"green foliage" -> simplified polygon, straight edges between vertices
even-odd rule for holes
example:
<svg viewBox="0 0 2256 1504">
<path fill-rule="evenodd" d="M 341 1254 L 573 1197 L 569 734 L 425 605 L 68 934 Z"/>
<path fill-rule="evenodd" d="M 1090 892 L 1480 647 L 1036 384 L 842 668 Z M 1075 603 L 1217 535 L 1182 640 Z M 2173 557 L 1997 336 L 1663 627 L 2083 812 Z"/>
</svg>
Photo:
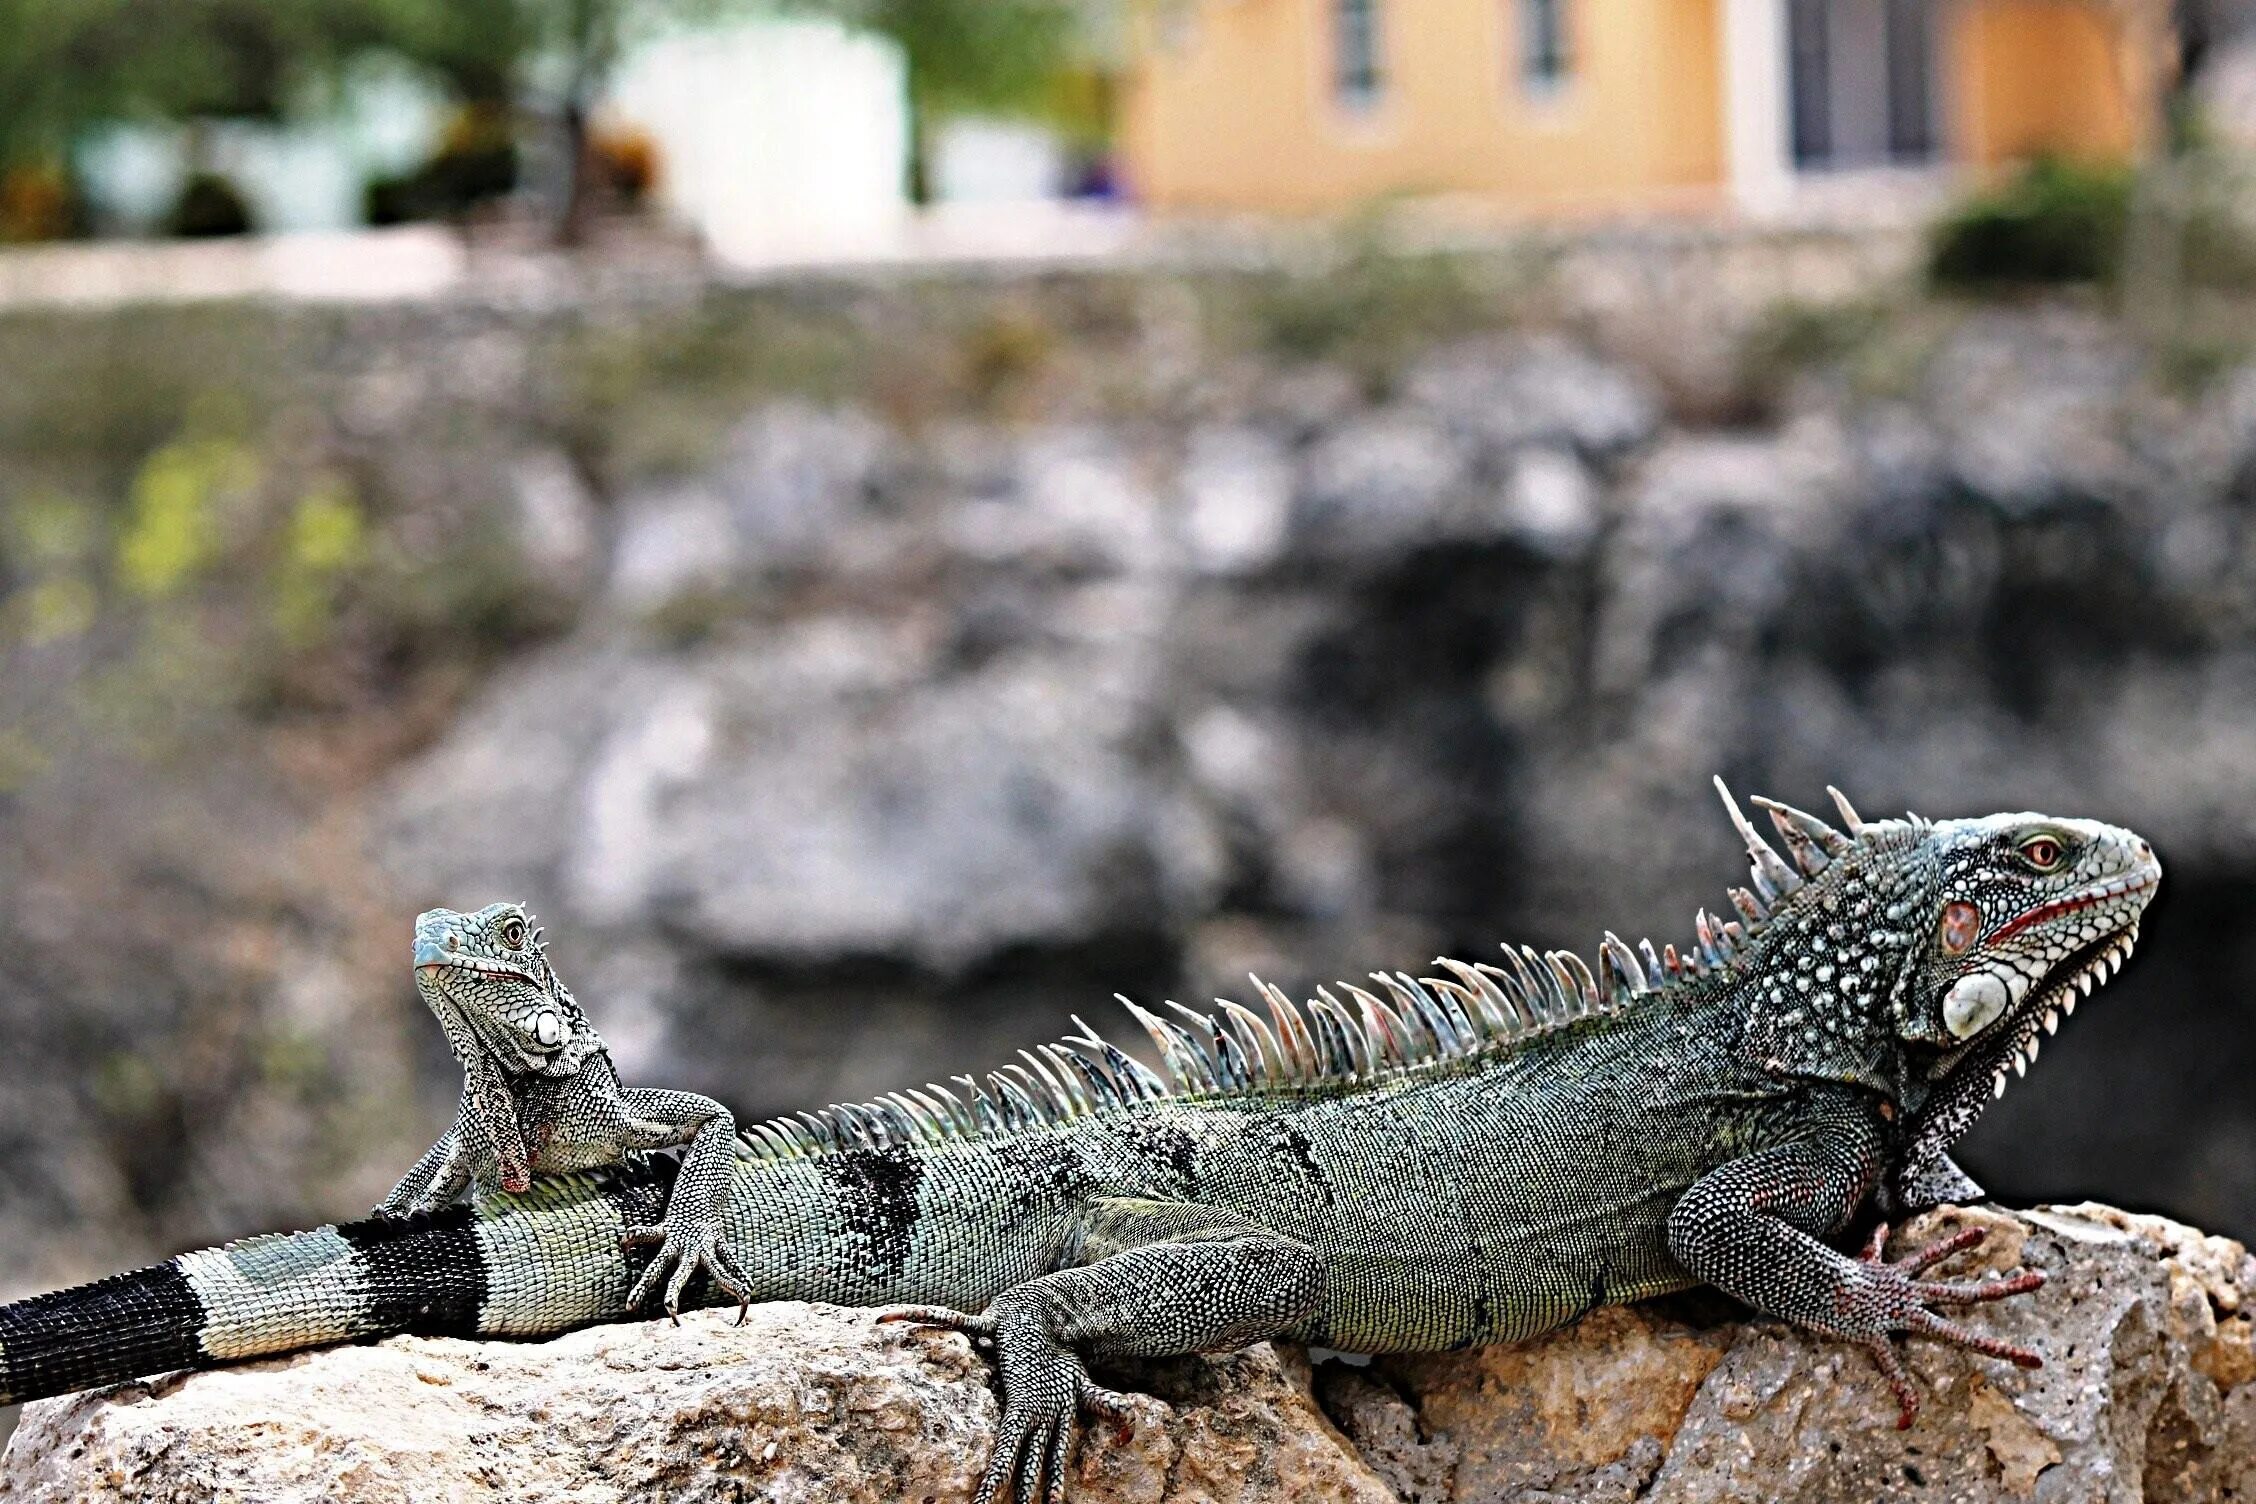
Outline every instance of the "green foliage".
<svg viewBox="0 0 2256 1504">
<path fill-rule="evenodd" d="M 2109 282 L 2120 271 L 2134 175 L 2127 169 L 2041 157 L 2004 185 L 1976 194 L 1944 217 L 1933 231 L 1929 263 L 1930 277 L 1939 288 L 1976 292 L 2051 284 Z"/>
<path fill-rule="evenodd" d="M 239 502 L 259 481 L 258 457 L 239 441 L 223 438 L 188 438 L 165 445 L 149 457 L 132 484 L 129 519 L 118 545 L 117 574 L 122 584 L 133 593 L 153 600 L 174 594 L 213 560 L 220 547 L 219 517 L 230 501 Z"/>
<path fill-rule="evenodd" d="M 1853 364 L 1871 349 L 1888 324 L 1888 310 L 1878 302 L 1815 303 L 1788 299 L 1764 309 L 1746 333 L 1738 354 L 1739 388 L 1757 409 L 1768 409 L 1780 399 L 1793 379 L 1804 372 Z"/>
<path fill-rule="evenodd" d="M 926 117 L 962 112 L 1037 113 L 1050 102 L 1057 76 L 1076 54 L 1086 20 L 1084 7 L 1071 0 L 847 0 L 822 6 L 852 22 L 893 39 L 901 48 L 907 65 L 913 106 Z"/>
<path fill-rule="evenodd" d="M 321 641 L 335 614 L 339 589 L 351 572 L 366 561 L 369 549 L 365 514 L 349 483 L 337 476 L 322 476 L 297 502 L 290 514 L 275 571 L 272 616 L 276 630 L 285 647 L 304 648 Z"/>
</svg>

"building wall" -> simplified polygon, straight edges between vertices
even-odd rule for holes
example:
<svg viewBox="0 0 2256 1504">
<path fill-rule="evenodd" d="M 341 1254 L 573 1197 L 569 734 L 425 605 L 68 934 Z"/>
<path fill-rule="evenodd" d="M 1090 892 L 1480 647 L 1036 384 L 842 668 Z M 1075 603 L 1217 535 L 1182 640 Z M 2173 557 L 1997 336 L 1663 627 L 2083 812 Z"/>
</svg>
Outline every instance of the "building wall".
<svg viewBox="0 0 2256 1504">
<path fill-rule="evenodd" d="M 1157 209 L 1299 212 L 1341 208 L 1387 194 L 1476 194 L 1537 215 L 1600 209 L 1694 207 L 1719 202 L 1725 178 L 1722 0 L 1566 0 L 1576 69 L 1568 86 L 1547 98 L 1530 95 L 1519 74 L 1518 0 L 1381 0 L 1386 85 L 1377 104 L 1361 112 L 1340 103 L 1333 90 L 1333 0 L 1179 0 L 1149 16 L 1123 100 L 1122 158 L 1129 193 Z M 2120 42 L 2095 0 L 1936 0 L 1948 13 L 1938 35 L 1938 103 L 1945 156 L 1983 166 L 2043 151 L 2124 156 L 2139 145 L 2143 87 L 2118 67 Z"/>
<path fill-rule="evenodd" d="M 1986 0 L 1958 8 L 1948 37 L 1945 69 L 1951 115 L 1947 125 L 1955 159 L 1986 166 L 2043 152 L 2112 157 L 2127 156 L 2139 146 L 2148 109 L 2138 71 L 2121 68 L 2120 42 L 2103 8 L 2086 0 Z"/>
<path fill-rule="evenodd" d="M 1202 0 L 1148 23 L 1143 63 L 1130 80 L 1124 101 L 1123 155 L 1130 193 L 1156 207 L 1300 211 L 1337 207 L 1390 192 L 1482 194 L 1541 209 L 1593 208 L 1711 194 L 1723 172 L 1716 0 L 1565 0 L 1573 60 L 1572 78 L 1550 94 L 1530 93 L 1520 74 L 1519 0 L 1381 0 L 1385 86 L 1376 104 L 1357 111 L 1334 95 L 1333 0 Z"/>
</svg>

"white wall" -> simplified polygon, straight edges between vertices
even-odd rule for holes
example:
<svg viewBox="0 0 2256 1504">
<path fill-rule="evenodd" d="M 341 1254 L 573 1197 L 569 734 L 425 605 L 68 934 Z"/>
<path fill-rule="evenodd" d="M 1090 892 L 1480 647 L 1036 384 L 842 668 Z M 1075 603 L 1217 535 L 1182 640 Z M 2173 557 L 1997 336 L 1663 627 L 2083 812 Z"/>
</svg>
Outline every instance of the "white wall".
<svg viewBox="0 0 2256 1504">
<path fill-rule="evenodd" d="M 638 44 L 621 63 L 606 116 L 648 130 L 661 149 L 660 199 L 665 209 L 700 232 L 717 258 L 753 262 L 800 253 L 843 252 L 896 234 L 904 215 L 908 129 L 904 62 L 893 44 L 822 21 L 759 19 L 682 33 Z"/>
</svg>

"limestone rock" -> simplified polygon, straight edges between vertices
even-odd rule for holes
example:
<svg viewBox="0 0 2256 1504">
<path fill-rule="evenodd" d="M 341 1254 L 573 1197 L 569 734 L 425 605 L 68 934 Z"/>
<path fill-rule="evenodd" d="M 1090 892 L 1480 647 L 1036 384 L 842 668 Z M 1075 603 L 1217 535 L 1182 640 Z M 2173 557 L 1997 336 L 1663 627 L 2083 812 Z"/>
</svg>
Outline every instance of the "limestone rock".
<svg viewBox="0 0 2256 1504">
<path fill-rule="evenodd" d="M 2256 1265 L 2241 1245 L 2167 1221 L 2089 1205 L 2016 1213 L 1946 1210 L 1911 1226 L 1897 1248 L 1976 1222 L 1991 1236 L 1944 1274 L 2029 1265 L 2052 1276 L 2035 1297 L 1971 1314 L 1971 1325 L 2042 1350 L 2048 1366 L 2033 1374 L 1919 1341 L 1905 1348 L 1927 1403 L 1915 1429 L 1898 1432 L 1886 1387 L 1861 1352 L 1741 1314 L 1711 1294 L 1604 1311 L 1535 1342 L 1455 1354 L 1311 1362 L 1293 1347 L 1147 1363 L 1102 1375 L 1144 1393 L 1125 1437 L 1092 1431 L 1068 1479 L 1078 1504 L 1185 1501 L 1373 1504 L 1778 1501 L 1782 1504 L 1870 1504 L 1874 1501 L 2196 1501 L 2245 1496 L 2256 1481 L 2256 1363 L 2249 1305 Z M 35 1504 L 119 1496 L 145 1500 L 573 1500 L 959 1501 L 970 1497 L 997 1417 L 985 1362 L 962 1336 L 876 1324 L 871 1313 L 780 1303 L 755 1308 L 741 1327 L 725 1312 L 585 1331 L 537 1345 L 406 1338 L 48 1402 L 29 1408 L 0 1471 L 0 1499 Z"/>
</svg>

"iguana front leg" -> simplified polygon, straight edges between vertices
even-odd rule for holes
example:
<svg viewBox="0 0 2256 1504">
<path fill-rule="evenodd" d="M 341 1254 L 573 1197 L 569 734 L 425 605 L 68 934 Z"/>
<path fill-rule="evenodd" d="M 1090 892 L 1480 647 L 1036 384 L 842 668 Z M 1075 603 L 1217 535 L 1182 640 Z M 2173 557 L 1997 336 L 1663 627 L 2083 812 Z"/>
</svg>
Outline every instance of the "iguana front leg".
<svg viewBox="0 0 2256 1504">
<path fill-rule="evenodd" d="M 623 1119 L 617 1131 L 621 1148 L 646 1150 L 688 1144 L 661 1223 L 628 1227 L 621 1238 L 628 1245 L 659 1243 L 659 1250 L 640 1276 L 629 1297 L 629 1308 L 639 1308 L 664 1280 L 664 1304 L 669 1317 L 677 1317 L 682 1295 L 691 1276 L 702 1268 L 740 1304 L 740 1317 L 750 1301 L 749 1284 L 730 1260 L 721 1240 L 722 1218 L 737 1156 L 734 1117 L 719 1102 L 695 1093 L 657 1089 L 630 1089 L 618 1093 Z"/>
<path fill-rule="evenodd" d="M 463 1190 L 482 1178 L 514 1193 L 528 1189 L 532 1170 L 518 1121 L 515 1097 L 497 1073 L 482 1065 L 466 1062 L 464 1089 L 454 1126 L 422 1155 L 374 1211 L 378 1216 L 401 1217 L 450 1205 Z"/>
<path fill-rule="evenodd" d="M 1999 1280 L 1929 1281 L 1916 1277 L 1933 1264 L 1981 1241 L 1975 1228 L 1922 1248 L 1894 1265 L 1881 1260 L 1884 1226 L 1861 1257 L 1851 1258 L 1818 1241 L 1848 1225 L 1882 1173 L 1882 1147 L 1877 1125 L 1851 1109 L 1832 1116 L 1808 1138 L 1728 1162 L 1696 1181 L 1677 1202 L 1667 1223 L 1670 1250 L 1691 1274 L 1769 1315 L 1864 1346 L 1871 1352 L 1899 1401 L 1899 1427 L 1910 1427 L 1919 1399 L 1892 1346 L 1894 1333 L 1925 1334 L 2033 1369 L 2042 1363 L 2034 1352 L 1971 1331 L 1931 1309 L 1988 1302 L 2033 1290 L 2045 1282 L 2042 1273 L 2030 1272 Z"/>
<path fill-rule="evenodd" d="M 1065 1468 L 1077 1415 L 1082 1408 L 1117 1418 L 1125 1415 L 1122 1398 L 1089 1379 L 1083 1357 L 1156 1356 L 1233 1350 L 1272 1337 L 1312 1310 L 1323 1296 L 1324 1268 L 1312 1248 L 1233 1213 L 1200 1205 L 1105 1197 L 1084 1208 L 1065 1250 L 1067 1266 L 1001 1293 L 979 1316 L 926 1306 L 887 1312 L 879 1320 L 924 1322 L 993 1340 L 1005 1399 L 997 1439 L 974 1504 L 995 1504 L 1007 1488 L 1019 1504 L 1056 1504 L 1063 1496 Z"/>
</svg>

